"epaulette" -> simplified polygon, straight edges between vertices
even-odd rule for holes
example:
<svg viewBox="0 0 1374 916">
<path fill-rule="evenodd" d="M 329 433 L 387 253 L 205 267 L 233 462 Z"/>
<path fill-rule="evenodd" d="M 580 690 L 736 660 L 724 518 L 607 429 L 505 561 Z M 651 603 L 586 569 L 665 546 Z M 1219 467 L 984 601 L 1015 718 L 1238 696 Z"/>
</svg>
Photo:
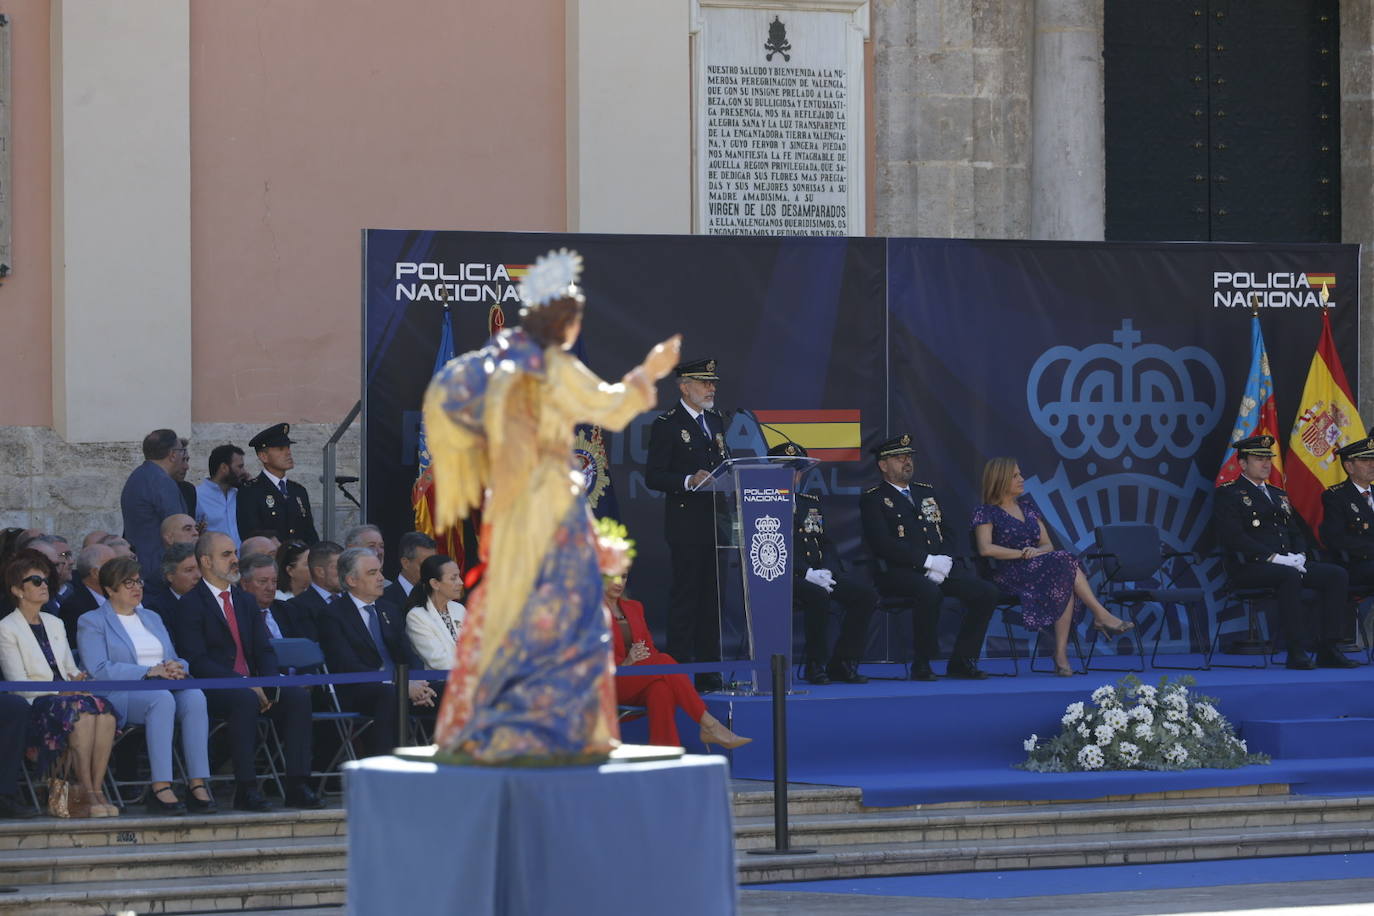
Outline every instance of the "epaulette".
<svg viewBox="0 0 1374 916">
<path fill-rule="evenodd" d="M 800 492 L 795 493 L 796 498 L 813 500 L 818 502 L 820 501 L 820 497 L 812 493 Z"/>
<path fill-rule="evenodd" d="M 655 420 L 662 420 L 669 419 L 676 415 L 677 411 L 677 407 L 674 407 L 664 413 L 659 415 Z"/>
<path fill-rule="evenodd" d="M 933 485 L 929 483 L 912 481 L 909 486 L 916 487 L 923 487 L 929 489 L 934 489 Z"/>
<path fill-rule="evenodd" d="M 1345 481 L 1332 485 L 1326 488 L 1327 492 L 1333 491 L 1337 489 L 1343 485 Z"/>
<path fill-rule="evenodd" d="M 1219 487 L 1228 487 L 1232 486 L 1236 483 L 1235 479 L 1223 483 Z"/>
<path fill-rule="evenodd" d="M 875 493 L 879 488 L 880 484 L 879 486 L 875 486 L 863 491 L 865 493 Z"/>
</svg>

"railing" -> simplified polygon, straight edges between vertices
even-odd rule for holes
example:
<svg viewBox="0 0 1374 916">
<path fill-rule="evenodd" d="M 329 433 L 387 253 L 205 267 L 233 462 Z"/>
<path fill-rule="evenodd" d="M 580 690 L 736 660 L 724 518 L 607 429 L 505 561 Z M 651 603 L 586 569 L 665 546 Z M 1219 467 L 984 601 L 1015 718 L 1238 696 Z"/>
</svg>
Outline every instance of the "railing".
<svg viewBox="0 0 1374 916">
<path fill-rule="evenodd" d="M 338 443 L 361 411 L 361 399 L 354 405 L 323 447 L 323 468 L 321 478 L 323 494 L 324 529 L 321 534 L 325 540 L 338 541 L 336 536 L 338 525 L 336 516 L 337 506 L 336 488 L 340 490 L 342 486 L 337 479 L 336 451 Z"/>
</svg>

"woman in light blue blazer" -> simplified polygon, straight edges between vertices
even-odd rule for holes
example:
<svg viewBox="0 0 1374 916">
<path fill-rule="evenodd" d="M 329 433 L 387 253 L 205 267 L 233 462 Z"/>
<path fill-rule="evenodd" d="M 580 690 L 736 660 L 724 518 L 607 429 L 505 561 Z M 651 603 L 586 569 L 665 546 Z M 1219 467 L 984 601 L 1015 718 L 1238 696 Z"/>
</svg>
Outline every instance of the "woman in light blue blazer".
<svg viewBox="0 0 1374 916">
<path fill-rule="evenodd" d="M 205 782 L 209 775 L 207 746 L 208 724 L 204 694 L 197 689 L 113 692 L 107 695 L 117 712 L 120 723 L 144 724 L 152 778 L 146 806 L 151 814 L 185 814 L 187 810 L 206 812 L 218 810 Z M 144 587 L 137 560 L 123 556 L 106 562 L 100 572 L 100 582 L 107 595 L 107 603 L 78 618 L 78 641 L 82 658 L 96 680 L 125 680 L 161 678 L 173 681 L 188 677 L 188 664 L 178 657 L 160 615 L 140 607 Z M 171 787 L 173 725 L 179 723 L 190 791 L 184 805 Z"/>
</svg>

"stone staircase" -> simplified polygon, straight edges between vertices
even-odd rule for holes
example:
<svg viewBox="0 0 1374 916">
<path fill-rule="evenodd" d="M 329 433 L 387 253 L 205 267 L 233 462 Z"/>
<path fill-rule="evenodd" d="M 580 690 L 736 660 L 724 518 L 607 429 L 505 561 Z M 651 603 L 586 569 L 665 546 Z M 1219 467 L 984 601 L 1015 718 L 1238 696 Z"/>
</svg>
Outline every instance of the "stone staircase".
<svg viewBox="0 0 1374 916">
<path fill-rule="evenodd" d="M 928 805 L 904 809 L 864 809 L 857 788 L 794 786 L 789 794 L 792 846 L 816 848 L 812 855 L 753 856 L 747 850 L 773 847 L 771 791 L 767 784 L 736 780 L 734 787 L 737 859 L 741 884 L 826 878 L 1164 862 L 1374 850 L 1374 797 L 1291 796 L 1284 785 L 1240 787 L 1069 803 L 997 803 Z M 295 916 L 340 913 L 345 894 L 346 824 L 341 808 L 310 812 L 234 813 L 174 818 L 127 815 L 117 819 L 0 821 L 0 885 L 18 886 L 18 893 L 0 893 L 0 916 L 55 914 L 277 912 L 289 909 Z"/>
</svg>

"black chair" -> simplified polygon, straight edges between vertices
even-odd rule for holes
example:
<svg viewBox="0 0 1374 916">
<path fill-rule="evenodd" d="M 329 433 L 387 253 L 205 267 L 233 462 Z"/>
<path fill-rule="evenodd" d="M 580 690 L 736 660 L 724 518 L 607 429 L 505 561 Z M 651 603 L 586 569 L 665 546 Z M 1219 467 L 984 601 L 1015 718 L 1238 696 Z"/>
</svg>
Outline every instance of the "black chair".
<svg viewBox="0 0 1374 916">
<path fill-rule="evenodd" d="M 1260 669 L 1269 667 L 1272 655 L 1277 654 L 1277 649 L 1269 634 L 1267 620 L 1258 609 L 1260 602 L 1273 602 L 1276 597 L 1276 590 L 1268 587 L 1236 588 L 1229 582 L 1229 573 L 1221 591 L 1223 601 L 1217 615 L 1216 625 L 1208 647 L 1207 662 L 1209 667 Z M 1259 656 L 1261 661 L 1257 664 L 1224 663 L 1215 661 L 1215 655 L 1221 647 L 1221 628 L 1228 608 L 1238 607 L 1245 613 L 1247 624 L 1244 636 L 1233 641 L 1227 654 Z M 1233 555 L 1239 563 L 1245 562 L 1244 555 L 1238 552 Z"/>
<path fill-rule="evenodd" d="M 1028 625 L 1020 609 L 1020 600 L 1018 596 L 1002 591 L 999 586 L 999 598 L 995 610 L 1000 611 L 1012 666 L 1011 673 L 1001 673 L 987 672 L 993 676 L 1014 677 L 1019 676 L 1019 656 L 1012 628 L 1014 624 L 1035 635 L 1031 641 L 1028 662 L 1030 672 L 1041 672 L 1047 670 L 1035 667 L 1042 636 L 1053 640 L 1053 625 L 1033 629 Z M 982 556 L 979 552 L 975 532 L 970 530 L 969 539 L 973 569 L 979 577 L 995 585 L 994 574 L 1000 564 L 996 558 Z M 1080 673 L 1087 673 L 1080 639 L 1076 627 L 1069 630 L 1070 642 L 1079 661 Z"/>
<path fill-rule="evenodd" d="M 324 684 L 327 709 L 311 711 L 312 723 L 331 723 L 337 731 L 339 746 L 325 767 L 310 774 L 311 779 L 318 779 L 318 793 L 325 794 L 328 780 L 334 777 L 338 782 L 338 794 L 342 794 L 342 776 L 341 765 L 345 759 L 358 760 L 353 744 L 355 740 L 374 724 L 372 717 L 356 712 L 344 711 L 338 701 L 333 684 Z M 304 638 L 283 638 L 271 640 L 281 669 L 292 669 L 299 674 L 328 674 L 321 647 L 315 641 Z M 274 756 L 273 767 L 285 771 L 285 752 L 274 722 L 268 720 Z"/>
<path fill-rule="evenodd" d="M 1101 600 L 1118 606 L 1124 618 L 1138 624 L 1137 610 L 1148 604 L 1160 604 L 1161 614 L 1149 663 L 1151 668 L 1171 670 L 1205 670 L 1209 667 L 1206 624 L 1198 628 L 1198 610 L 1206 620 L 1205 592 L 1200 588 L 1176 588 L 1167 567 L 1170 562 L 1182 557 L 1195 556 L 1191 552 L 1166 550 L 1157 527 L 1147 524 L 1114 524 L 1099 526 L 1095 531 L 1097 550 L 1085 556 L 1099 561 L 1104 581 Z M 1176 608 L 1187 622 L 1190 649 L 1193 645 L 1202 646 L 1203 664 L 1199 666 L 1161 665 L 1157 660 L 1160 643 L 1165 632 L 1169 607 Z M 1143 671 L 1145 667 L 1142 639 L 1137 625 L 1135 642 L 1141 666 L 1128 668 L 1099 666 L 1098 670 Z M 1088 662 L 1090 668 L 1099 633 L 1095 630 L 1090 640 Z"/>
</svg>

